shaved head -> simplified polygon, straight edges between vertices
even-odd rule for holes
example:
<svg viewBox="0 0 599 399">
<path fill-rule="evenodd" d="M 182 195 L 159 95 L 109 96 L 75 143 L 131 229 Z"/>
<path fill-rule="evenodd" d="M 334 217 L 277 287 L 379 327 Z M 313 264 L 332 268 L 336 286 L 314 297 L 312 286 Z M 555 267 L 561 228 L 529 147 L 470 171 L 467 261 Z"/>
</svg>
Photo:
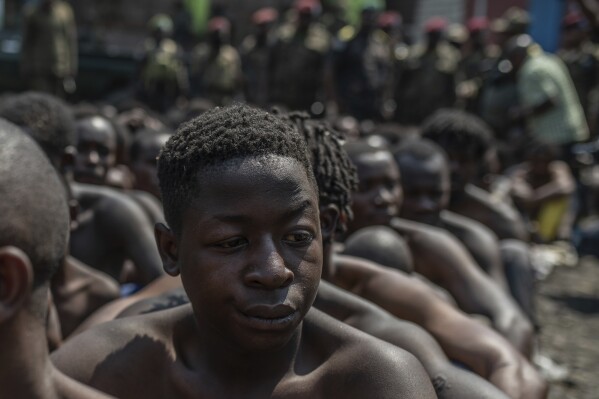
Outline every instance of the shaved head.
<svg viewBox="0 0 599 399">
<path fill-rule="evenodd" d="M 4 120 L 0 120 L 0 247 L 9 246 L 17 247 L 26 253 L 31 261 L 34 269 L 34 288 L 47 282 L 63 260 L 67 249 L 69 226 L 69 215 L 65 189 L 53 167 L 38 145 L 26 134 L 17 127 Z"/>
</svg>

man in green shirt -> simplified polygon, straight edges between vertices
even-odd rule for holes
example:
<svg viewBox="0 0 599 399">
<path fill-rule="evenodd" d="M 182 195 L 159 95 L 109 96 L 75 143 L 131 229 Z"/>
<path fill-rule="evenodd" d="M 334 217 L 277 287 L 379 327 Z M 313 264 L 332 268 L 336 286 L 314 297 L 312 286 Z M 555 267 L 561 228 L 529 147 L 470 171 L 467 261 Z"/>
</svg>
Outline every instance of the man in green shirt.
<svg viewBox="0 0 599 399">
<path fill-rule="evenodd" d="M 568 161 L 571 157 L 570 148 L 573 144 L 586 140 L 589 136 L 589 132 L 584 113 L 573 83 L 563 62 L 555 56 L 544 53 L 540 47 L 534 43 L 528 35 L 521 35 L 513 38 L 508 41 L 506 54 L 517 75 L 517 82 L 520 106 L 512 110 L 512 118 L 521 118 L 525 121 L 530 134 L 541 141 L 562 146 L 564 160 Z"/>
</svg>

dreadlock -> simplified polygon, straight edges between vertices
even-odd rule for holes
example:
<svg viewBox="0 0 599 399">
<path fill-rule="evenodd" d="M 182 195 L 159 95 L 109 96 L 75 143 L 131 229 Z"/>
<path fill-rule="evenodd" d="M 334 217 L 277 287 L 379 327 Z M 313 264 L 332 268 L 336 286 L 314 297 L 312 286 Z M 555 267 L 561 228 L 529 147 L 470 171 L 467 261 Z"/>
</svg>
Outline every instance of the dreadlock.
<svg viewBox="0 0 599 399">
<path fill-rule="evenodd" d="M 333 129 L 325 122 L 309 119 L 309 115 L 304 112 L 293 112 L 280 117 L 295 125 L 305 139 L 311 159 L 312 168 L 315 176 L 319 191 L 319 200 L 321 205 L 335 204 L 350 220 L 353 216 L 351 208 L 351 193 L 357 189 L 358 180 L 355 168 L 343 147 L 344 138 L 343 134 Z"/>
</svg>

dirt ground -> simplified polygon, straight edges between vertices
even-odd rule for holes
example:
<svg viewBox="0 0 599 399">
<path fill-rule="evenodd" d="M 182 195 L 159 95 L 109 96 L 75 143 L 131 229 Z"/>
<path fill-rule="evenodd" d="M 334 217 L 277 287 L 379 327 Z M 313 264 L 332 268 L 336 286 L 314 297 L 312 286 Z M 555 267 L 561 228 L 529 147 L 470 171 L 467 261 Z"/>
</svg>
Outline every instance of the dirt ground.
<svg viewBox="0 0 599 399">
<path fill-rule="evenodd" d="M 550 276 L 538 286 L 537 306 L 540 324 L 542 326 L 540 344 L 542 353 L 546 354 L 558 363 L 569 368 L 570 374 L 566 381 L 560 383 L 552 384 L 549 399 L 599 399 L 599 261 L 593 258 L 582 258 L 575 268 L 557 267 Z"/>
</svg>

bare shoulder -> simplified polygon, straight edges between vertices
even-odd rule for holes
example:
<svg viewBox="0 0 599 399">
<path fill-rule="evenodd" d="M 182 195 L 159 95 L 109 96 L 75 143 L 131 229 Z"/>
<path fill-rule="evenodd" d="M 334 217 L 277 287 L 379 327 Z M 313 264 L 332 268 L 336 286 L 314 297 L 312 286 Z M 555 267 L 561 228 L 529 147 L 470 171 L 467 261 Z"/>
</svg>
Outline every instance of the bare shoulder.
<svg viewBox="0 0 599 399">
<path fill-rule="evenodd" d="M 429 378 L 420 362 L 412 355 L 401 349 L 351 327 L 326 315 L 319 311 L 312 309 L 306 318 L 305 337 L 328 351 L 325 364 L 321 367 L 323 375 L 323 387 L 327 397 L 362 398 L 367 396 L 379 398 L 436 398 Z"/>
<path fill-rule="evenodd" d="M 52 354 L 52 360 L 58 369 L 68 376 L 78 381 L 104 391 L 111 392 L 114 387 L 121 385 L 125 386 L 133 380 L 137 380 L 159 370 L 173 354 L 172 333 L 174 327 L 192 312 L 190 307 L 181 307 L 151 314 L 116 320 L 99 325 L 74 337 L 68 341 L 57 351 Z"/>
</svg>

